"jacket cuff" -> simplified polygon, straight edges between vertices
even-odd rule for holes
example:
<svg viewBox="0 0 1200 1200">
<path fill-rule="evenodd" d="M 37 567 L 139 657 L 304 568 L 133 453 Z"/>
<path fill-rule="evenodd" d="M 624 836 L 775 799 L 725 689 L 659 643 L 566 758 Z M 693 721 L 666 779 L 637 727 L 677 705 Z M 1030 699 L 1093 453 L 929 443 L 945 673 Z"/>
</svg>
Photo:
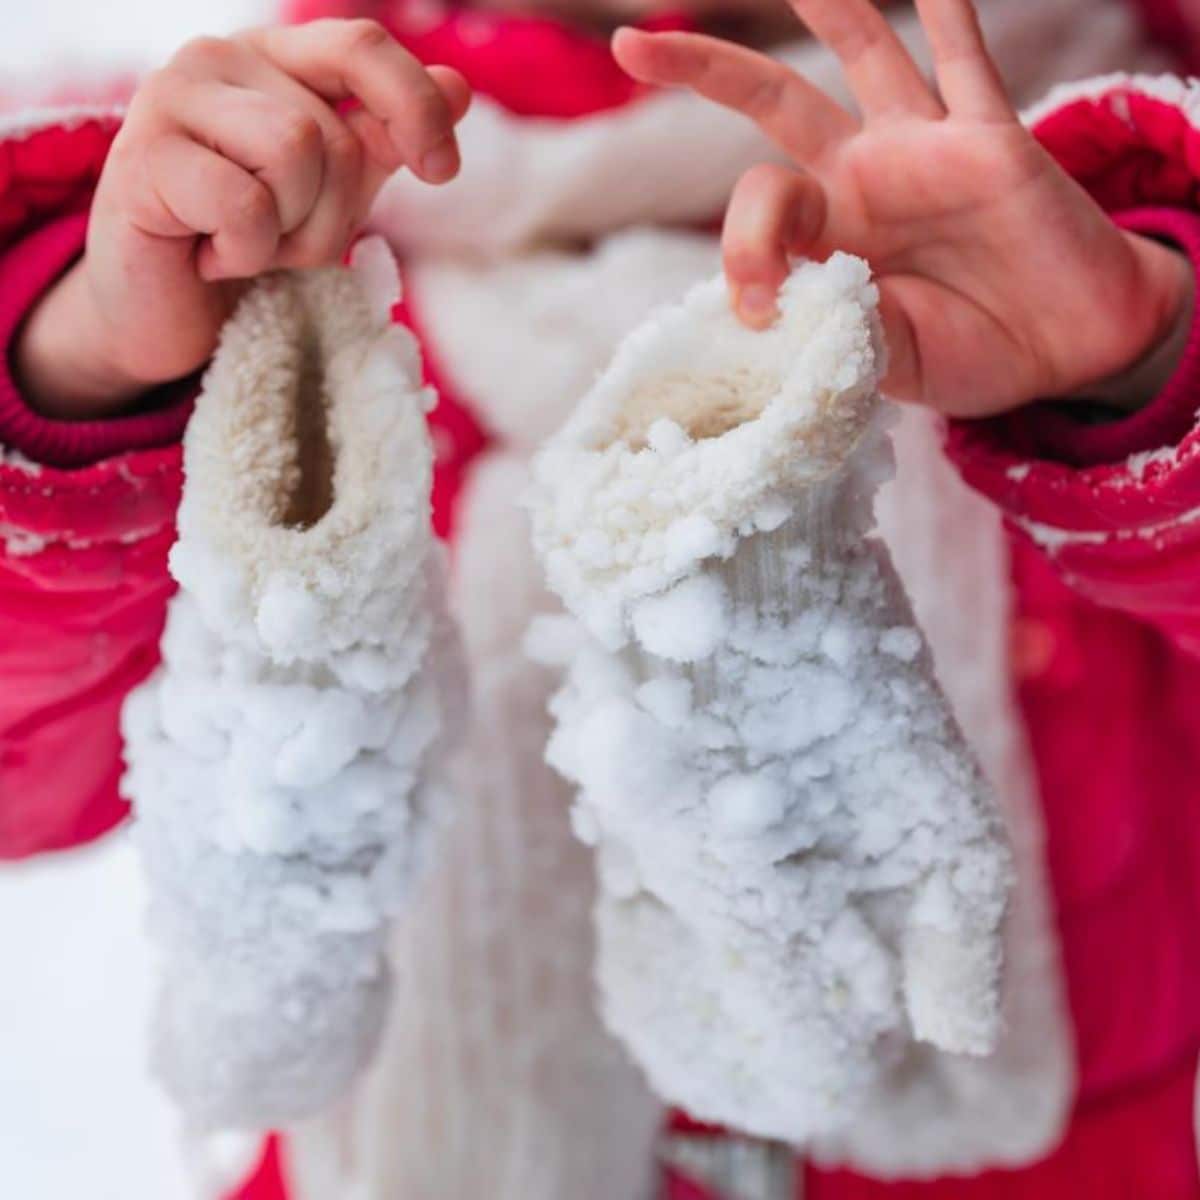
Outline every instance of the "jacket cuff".
<svg viewBox="0 0 1200 1200">
<path fill-rule="evenodd" d="M 89 219 L 84 211 L 53 220 L 16 244 L 0 257 L 0 410 L 0 445 L 43 465 L 65 468 L 85 466 L 121 453 L 170 445 L 182 436 L 198 386 L 194 377 L 152 391 L 130 414 L 107 419 L 72 421 L 50 419 L 36 412 L 21 393 L 11 361 L 17 332 L 38 301 L 82 253 Z"/>
</svg>

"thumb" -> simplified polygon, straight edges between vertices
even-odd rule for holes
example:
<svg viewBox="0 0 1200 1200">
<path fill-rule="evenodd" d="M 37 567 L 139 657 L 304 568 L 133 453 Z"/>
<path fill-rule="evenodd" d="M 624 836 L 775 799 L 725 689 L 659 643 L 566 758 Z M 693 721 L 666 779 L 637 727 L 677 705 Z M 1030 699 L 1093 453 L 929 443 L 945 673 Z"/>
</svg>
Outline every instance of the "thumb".
<svg viewBox="0 0 1200 1200">
<path fill-rule="evenodd" d="M 791 255 L 811 252 L 820 240 L 826 224 L 827 204 L 825 193 L 817 179 L 806 172 L 774 164 L 762 164 L 749 169 L 737 183 L 727 211 L 722 238 L 723 262 L 732 306 L 742 323 L 759 330 L 770 325 L 777 315 L 776 298 L 780 287 L 789 274 Z"/>
</svg>

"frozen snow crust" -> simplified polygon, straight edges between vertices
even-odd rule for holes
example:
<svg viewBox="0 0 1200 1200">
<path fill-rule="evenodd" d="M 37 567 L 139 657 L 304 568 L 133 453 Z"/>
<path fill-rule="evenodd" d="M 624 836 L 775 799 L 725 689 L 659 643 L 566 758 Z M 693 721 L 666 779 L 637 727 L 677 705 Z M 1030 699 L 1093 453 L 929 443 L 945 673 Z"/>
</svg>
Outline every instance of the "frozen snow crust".
<svg viewBox="0 0 1200 1200">
<path fill-rule="evenodd" d="M 698 284 L 680 305 L 661 310 L 623 342 L 608 370 L 536 461 L 535 539 L 553 588 L 596 637 L 614 649 L 625 643 L 639 601 L 685 579 L 703 558 L 731 557 L 741 537 L 778 527 L 788 516 L 791 490 L 834 472 L 865 430 L 875 405 L 876 366 L 882 352 L 873 317 L 876 295 L 864 262 L 839 253 L 823 266 L 808 263 L 793 273 L 781 295 L 783 318 L 769 332 L 751 334 L 732 317 L 721 281 Z"/>
<path fill-rule="evenodd" d="M 567 668 L 547 758 L 579 787 L 575 830 L 597 849 L 600 880 L 598 974 L 607 1021 L 632 1050 L 661 1095 L 700 1118 L 797 1144 L 834 1136 L 877 1100 L 890 1062 L 915 1040 L 955 1054 L 987 1055 L 999 1036 L 1000 937 L 1011 870 L 999 815 L 933 676 L 929 655 L 886 551 L 874 533 L 873 497 L 892 466 L 876 389 L 881 363 L 873 289 L 864 263 L 838 255 L 827 264 L 799 267 L 783 292 L 781 321 L 767 334 L 750 334 L 734 324 L 719 280 L 703 285 L 637 332 L 536 465 L 535 537 L 552 583 L 576 618 L 548 619 L 530 635 L 534 655 Z"/>
<path fill-rule="evenodd" d="M 443 680 L 431 670 L 436 644 L 449 636 L 436 616 L 441 582 L 429 525 L 430 450 L 417 350 L 409 333 L 388 325 L 354 272 L 335 270 L 273 277 L 252 290 L 228 324 L 185 439 L 186 482 L 170 569 L 180 584 L 163 639 L 163 665 L 126 705 L 127 793 L 135 803 L 137 836 L 152 889 L 151 928 L 165 964 L 156 1035 L 156 1067 L 192 1122 L 204 1127 L 267 1127 L 326 1108 L 368 1060 L 380 1034 L 388 986 L 383 950 L 387 921 L 402 900 L 442 801 L 428 769 L 442 737 Z"/>
</svg>

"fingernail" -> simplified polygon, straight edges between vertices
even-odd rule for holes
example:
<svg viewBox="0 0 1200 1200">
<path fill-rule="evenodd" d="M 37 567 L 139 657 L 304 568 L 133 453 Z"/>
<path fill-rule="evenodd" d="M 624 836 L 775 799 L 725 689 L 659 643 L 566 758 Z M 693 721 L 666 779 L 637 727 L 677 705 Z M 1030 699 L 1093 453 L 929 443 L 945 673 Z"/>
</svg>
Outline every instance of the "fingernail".
<svg viewBox="0 0 1200 1200">
<path fill-rule="evenodd" d="M 735 295 L 735 306 L 739 315 L 745 323 L 759 329 L 764 328 L 773 323 L 778 314 L 774 290 L 763 285 L 751 284 L 737 291 Z"/>
<path fill-rule="evenodd" d="M 452 137 L 448 137 L 423 156 L 420 162 L 421 175 L 433 182 L 442 182 L 448 180 L 457 172 L 459 164 L 459 154 L 456 142 Z"/>
</svg>

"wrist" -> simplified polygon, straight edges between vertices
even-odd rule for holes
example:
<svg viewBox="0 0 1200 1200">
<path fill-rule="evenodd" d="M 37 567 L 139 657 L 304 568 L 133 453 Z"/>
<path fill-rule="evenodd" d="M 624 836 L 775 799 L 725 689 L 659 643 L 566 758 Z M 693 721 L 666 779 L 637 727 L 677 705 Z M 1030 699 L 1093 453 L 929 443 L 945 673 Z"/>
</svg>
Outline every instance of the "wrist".
<svg viewBox="0 0 1200 1200">
<path fill-rule="evenodd" d="M 129 407 L 154 383 L 140 380 L 121 368 L 112 351 L 114 341 L 91 296 L 82 259 L 61 276 L 34 307 L 17 332 L 11 355 L 12 368 L 25 399 L 41 415 L 60 420 L 84 420 L 111 417 Z"/>
<path fill-rule="evenodd" d="M 1123 231 L 1136 263 L 1130 293 L 1135 299 L 1135 321 L 1129 323 L 1134 336 L 1122 357 L 1123 365 L 1110 374 L 1070 393 L 1072 398 L 1103 404 L 1127 413 L 1136 412 L 1152 401 L 1164 388 L 1180 364 L 1188 344 L 1196 303 L 1196 277 L 1190 258 L 1180 250 L 1135 233 Z"/>
</svg>

